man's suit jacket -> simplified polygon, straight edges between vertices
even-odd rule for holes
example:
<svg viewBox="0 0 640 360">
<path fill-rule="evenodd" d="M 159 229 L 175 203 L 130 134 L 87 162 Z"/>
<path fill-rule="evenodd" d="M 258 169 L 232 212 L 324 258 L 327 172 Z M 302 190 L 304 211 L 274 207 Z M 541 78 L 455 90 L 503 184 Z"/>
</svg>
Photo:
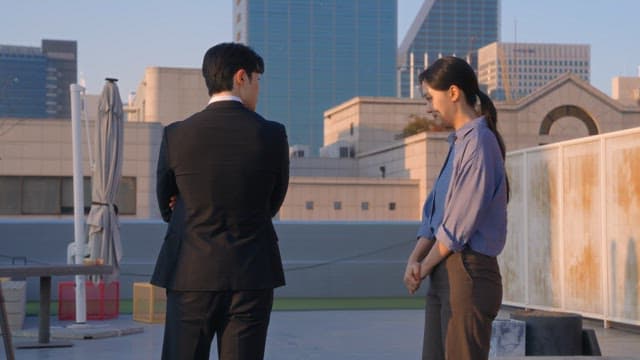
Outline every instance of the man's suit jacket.
<svg viewBox="0 0 640 360">
<path fill-rule="evenodd" d="M 267 289 L 284 285 L 284 277 L 277 236 L 271 218 L 277 214 L 286 194 L 289 175 L 288 145 L 284 125 L 266 120 L 237 101 L 212 102 L 208 107 L 185 120 L 168 125 L 164 130 L 157 167 L 157 197 L 162 216 L 169 224 L 151 281 L 155 285 L 178 291 L 211 290 L 215 291 Z M 168 205 L 172 195 L 177 195 L 177 202 L 172 212 Z"/>
</svg>

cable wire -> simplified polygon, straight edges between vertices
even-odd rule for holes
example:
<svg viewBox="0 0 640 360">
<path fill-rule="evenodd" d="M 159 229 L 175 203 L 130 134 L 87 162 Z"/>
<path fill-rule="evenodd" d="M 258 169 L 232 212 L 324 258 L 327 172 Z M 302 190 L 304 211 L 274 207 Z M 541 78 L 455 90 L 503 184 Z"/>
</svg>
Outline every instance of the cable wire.
<svg viewBox="0 0 640 360">
<path fill-rule="evenodd" d="M 415 240 L 410 240 L 392 244 L 388 246 L 357 254 L 333 259 L 314 264 L 284 268 L 284 271 L 289 273 L 304 270 L 312 269 L 331 265 L 344 262 L 363 257 L 380 253 L 415 242 Z M 4 254 L 0 254 L 0 257 L 14 260 L 18 258 L 25 260 L 25 263 L 33 263 L 43 265 L 50 265 L 50 263 L 22 256 L 13 256 Z M 151 274 L 125 272 L 121 272 L 120 276 L 147 277 L 151 277 Z"/>
</svg>

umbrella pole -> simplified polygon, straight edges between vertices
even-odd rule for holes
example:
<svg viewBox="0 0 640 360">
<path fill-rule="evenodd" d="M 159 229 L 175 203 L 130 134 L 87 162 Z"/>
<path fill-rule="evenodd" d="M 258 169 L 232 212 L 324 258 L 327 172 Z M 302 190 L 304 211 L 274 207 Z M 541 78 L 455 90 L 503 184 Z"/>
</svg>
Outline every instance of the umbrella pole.
<svg viewBox="0 0 640 360">
<path fill-rule="evenodd" d="M 80 116 L 81 112 L 81 102 L 80 93 L 85 89 L 77 84 L 70 84 L 71 100 L 73 164 L 73 182 L 74 204 L 74 240 L 76 253 L 75 260 L 75 264 L 82 264 L 85 252 L 84 215 L 83 169 L 81 126 Z M 76 323 L 86 323 L 86 300 L 85 277 L 80 275 L 75 277 L 75 285 Z"/>
</svg>

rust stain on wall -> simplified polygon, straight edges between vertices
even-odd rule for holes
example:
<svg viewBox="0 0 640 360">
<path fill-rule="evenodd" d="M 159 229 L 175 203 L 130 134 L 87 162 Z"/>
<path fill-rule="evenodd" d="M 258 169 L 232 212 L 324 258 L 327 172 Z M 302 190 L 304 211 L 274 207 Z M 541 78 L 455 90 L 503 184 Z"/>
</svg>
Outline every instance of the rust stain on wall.
<svg viewBox="0 0 640 360">
<path fill-rule="evenodd" d="M 564 188 L 567 195 L 566 199 L 574 199 L 578 203 L 573 203 L 576 207 L 584 209 L 591 209 L 594 200 L 592 196 L 596 194 L 595 190 L 599 183 L 599 157 L 593 154 L 577 156 L 568 159 L 566 169 Z M 596 197 L 595 201 L 599 201 Z"/>
<path fill-rule="evenodd" d="M 575 262 L 569 267 L 567 275 L 567 295 L 570 302 L 584 305 L 580 310 L 587 311 L 596 311 L 598 306 L 601 289 L 601 266 L 599 257 L 590 244 L 587 244 Z"/>
<path fill-rule="evenodd" d="M 622 161 L 616 163 L 618 164 L 616 171 L 617 175 L 615 178 L 616 184 L 616 190 L 618 202 L 623 211 L 624 214 L 631 215 L 632 210 L 637 211 L 637 208 L 640 204 L 640 149 L 635 148 L 633 149 L 625 149 L 621 151 L 621 155 Z"/>
<path fill-rule="evenodd" d="M 547 306 L 554 306 L 557 302 L 553 279 L 557 276 L 559 269 L 557 269 L 553 260 L 558 254 L 555 254 L 552 245 L 553 232 L 555 232 L 553 219 L 557 216 L 557 163 L 545 158 L 541 158 L 532 162 L 530 181 L 531 200 L 530 205 L 529 220 L 530 224 L 527 244 L 529 256 L 529 281 L 530 287 L 529 296 L 532 303 Z"/>
<path fill-rule="evenodd" d="M 596 154 L 584 154 L 568 157 L 565 162 L 564 195 L 564 219 L 563 226 L 565 257 L 569 265 L 566 276 L 567 303 L 573 304 L 575 308 L 584 311 L 595 312 L 601 305 L 600 295 L 601 283 L 601 262 L 599 253 L 595 252 L 594 248 L 599 242 L 600 237 L 599 208 L 599 191 L 600 179 L 599 175 L 600 157 Z"/>
<path fill-rule="evenodd" d="M 550 166 L 553 164 L 540 162 L 533 166 L 531 187 L 533 199 L 537 209 L 543 212 L 548 211 L 550 212 L 554 206 L 557 192 L 556 187 L 556 183 L 555 166 Z"/>
</svg>

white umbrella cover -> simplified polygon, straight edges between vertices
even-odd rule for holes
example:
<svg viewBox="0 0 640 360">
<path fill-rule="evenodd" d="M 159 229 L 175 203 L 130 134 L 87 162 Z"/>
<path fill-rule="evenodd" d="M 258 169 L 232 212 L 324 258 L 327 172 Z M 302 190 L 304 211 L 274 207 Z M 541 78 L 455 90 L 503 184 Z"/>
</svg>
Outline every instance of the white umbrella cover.
<svg viewBox="0 0 640 360">
<path fill-rule="evenodd" d="M 92 175 L 92 202 L 87 221 L 89 229 L 89 243 L 91 259 L 101 259 L 106 264 L 114 266 L 114 273 L 109 280 L 115 279 L 119 273 L 119 266 L 122 254 L 119 223 L 116 211 L 115 202 L 122 171 L 123 145 L 123 107 L 118 88 L 114 79 L 107 79 L 100 97 L 98 119 L 96 123 L 95 168 Z"/>
</svg>

